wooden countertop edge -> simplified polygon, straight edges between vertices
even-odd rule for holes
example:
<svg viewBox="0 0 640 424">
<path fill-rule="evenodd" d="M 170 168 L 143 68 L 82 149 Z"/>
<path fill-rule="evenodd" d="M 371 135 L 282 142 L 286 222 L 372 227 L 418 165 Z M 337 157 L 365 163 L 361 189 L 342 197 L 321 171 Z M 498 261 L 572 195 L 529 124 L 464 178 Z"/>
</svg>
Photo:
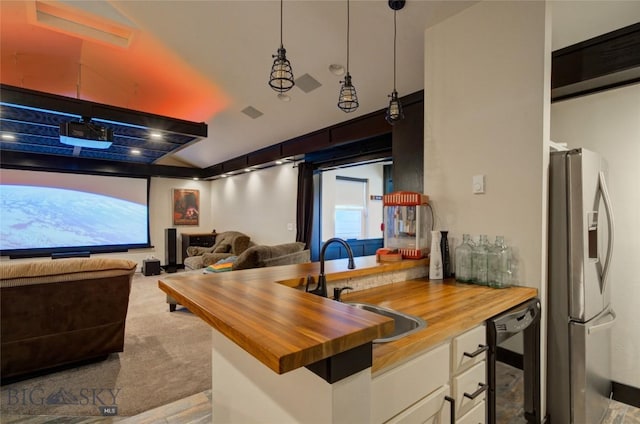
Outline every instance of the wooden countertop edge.
<svg viewBox="0 0 640 424">
<path fill-rule="evenodd" d="M 353 332 L 312 344 L 302 348 L 295 347 L 293 343 L 287 353 L 278 353 L 270 349 L 270 344 L 264 342 L 264 337 L 260 338 L 252 337 L 256 334 L 243 329 L 235 328 L 222 317 L 225 311 L 223 302 L 218 303 L 219 308 L 214 308 L 216 312 L 211 312 L 209 308 L 186 296 L 166 282 L 159 280 L 158 287 L 170 295 L 213 328 L 220 332 L 275 372 L 281 374 L 316 362 L 343 352 L 390 333 L 393 329 L 393 320 L 376 314 L 359 310 L 350 310 L 349 314 L 366 322 Z M 337 303 L 328 307 L 336 308 L 336 316 L 344 306 Z M 314 296 L 314 300 L 321 301 L 328 301 L 330 300 L 303 293 L 297 293 L 304 296 Z"/>
</svg>

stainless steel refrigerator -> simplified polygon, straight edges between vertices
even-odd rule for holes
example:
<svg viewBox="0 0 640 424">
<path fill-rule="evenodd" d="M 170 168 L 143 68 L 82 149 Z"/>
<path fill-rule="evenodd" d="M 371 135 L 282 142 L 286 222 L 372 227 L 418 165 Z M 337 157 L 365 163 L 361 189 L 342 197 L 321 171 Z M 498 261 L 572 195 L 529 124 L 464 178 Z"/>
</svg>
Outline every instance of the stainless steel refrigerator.
<svg viewBox="0 0 640 424">
<path fill-rule="evenodd" d="M 614 229 L 613 214 L 606 184 L 606 163 L 598 154 L 584 149 L 576 149 L 551 153 L 549 175 L 548 299 L 547 410 L 551 424 L 588 424 L 601 422 L 608 406 L 611 390 L 610 369 L 611 329 L 615 322 L 615 315 L 610 300 L 611 277 L 609 272 L 611 263 Z"/>
</svg>

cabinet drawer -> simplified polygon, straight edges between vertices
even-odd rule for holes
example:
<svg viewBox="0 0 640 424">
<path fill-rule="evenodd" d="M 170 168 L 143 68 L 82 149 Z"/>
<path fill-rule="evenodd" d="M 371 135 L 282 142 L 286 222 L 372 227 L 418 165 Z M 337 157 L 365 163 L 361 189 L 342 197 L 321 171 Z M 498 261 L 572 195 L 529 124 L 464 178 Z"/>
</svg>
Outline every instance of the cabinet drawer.
<svg viewBox="0 0 640 424">
<path fill-rule="evenodd" d="M 456 420 L 457 424 L 486 424 L 486 404 L 484 400 L 474 407 L 466 414 L 460 418 Z"/>
<path fill-rule="evenodd" d="M 372 381 L 372 422 L 381 423 L 388 420 L 426 396 L 441 386 L 448 384 L 449 374 L 450 344 L 445 343 L 376 377 Z"/>
<path fill-rule="evenodd" d="M 481 325 L 458 336 L 452 340 L 452 374 L 456 374 L 469 368 L 479 362 L 485 360 L 486 355 L 486 351 L 480 352 L 486 344 L 486 333 L 485 326 Z"/>
<path fill-rule="evenodd" d="M 397 415 L 387 422 L 387 424 L 412 424 L 435 423 L 450 423 L 449 414 L 450 409 L 448 403 L 444 398 L 449 394 L 449 385 L 441 387 L 431 394 Z"/>
<path fill-rule="evenodd" d="M 463 395 L 464 393 L 473 394 L 482 387 L 481 385 L 486 383 L 486 363 L 484 361 L 475 365 L 470 369 L 457 376 L 454 376 L 452 380 L 453 395 L 456 400 L 456 406 L 457 416 L 461 416 L 471 409 L 475 405 L 483 401 L 486 395 L 486 390 L 473 399 Z"/>
</svg>

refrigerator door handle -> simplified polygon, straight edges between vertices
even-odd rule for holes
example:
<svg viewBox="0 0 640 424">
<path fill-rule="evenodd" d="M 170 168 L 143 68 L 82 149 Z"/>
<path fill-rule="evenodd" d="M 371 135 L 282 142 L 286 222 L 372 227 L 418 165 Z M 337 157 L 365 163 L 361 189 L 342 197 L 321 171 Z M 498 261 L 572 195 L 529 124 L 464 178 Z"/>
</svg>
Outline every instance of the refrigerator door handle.
<svg viewBox="0 0 640 424">
<path fill-rule="evenodd" d="M 607 321 L 590 326 L 587 331 L 589 335 L 609 328 L 615 323 L 617 317 L 616 313 L 611 309 L 608 313 L 601 317 L 598 321 L 602 321 L 606 318 L 610 318 Z"/>
<path fill-rule="evenodd" d="M 600 171 L 599 174 L 599 188 L 601 192 L 604 203 L 607 216 L 608 234 L 608 242 L 607 251 L 601 277 L 602 285 L 602 290 L 603 292 L 606 285 L 606 281 L 610 267 L 614 238 L 614 220 L 611 202 L 605 180 L 604 172 Z"/>
</svg>

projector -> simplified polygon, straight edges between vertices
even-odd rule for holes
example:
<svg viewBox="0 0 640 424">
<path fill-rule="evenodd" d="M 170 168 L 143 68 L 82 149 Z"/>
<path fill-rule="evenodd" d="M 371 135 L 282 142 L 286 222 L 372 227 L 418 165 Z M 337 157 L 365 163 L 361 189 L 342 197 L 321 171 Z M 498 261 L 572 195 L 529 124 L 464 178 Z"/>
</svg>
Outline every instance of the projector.
<svg viewBox="0 0 640 424">
<path fill-rule="evenodd" d="M 113 131 L 108 128 L 88 122 L 73 122 L 60 123 L 60 139 L 61 143 L 73 146 L 101 149 L 105 149 L 110 147 L 113 141 Z"/>
</svg>

